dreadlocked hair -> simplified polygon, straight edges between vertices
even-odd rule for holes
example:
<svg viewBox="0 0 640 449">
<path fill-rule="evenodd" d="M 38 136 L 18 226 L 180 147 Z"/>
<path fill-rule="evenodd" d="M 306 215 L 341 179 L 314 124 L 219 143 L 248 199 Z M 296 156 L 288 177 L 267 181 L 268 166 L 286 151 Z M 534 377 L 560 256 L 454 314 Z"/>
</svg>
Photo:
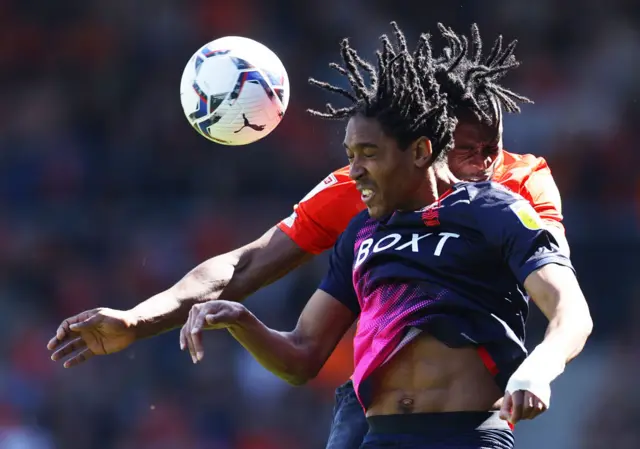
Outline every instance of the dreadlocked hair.
<svg viewBox="0 0 640 449">
<path fill-rule="evenodd" d="M 415 140 L 422 136 L 427 137 L 431 142 L 433 154 L 431 161 L 442 158 L 451 147 L 453 140 L 453 131 L 457 122 L 455 118 L 450 117 L 446 94 L 441 93 L 435 78 L 435 67 L 428 35 L 422 35 L 413 56 L 408 50 L 406 38 L 395 22 L 391 22 L 397 44 L 395 48 L 386 34 L 381 36 L 382 48 L 376 52 L 377 62 L 375 67 L 360 57 L 345 38 L 341 43 L 341 54 L 344 66 L 332 62 L 330 66 L 348 79 L 350 91 L 312 78 L 308 79 L 311 84 L 341 95 L 350 101 L 351 105 L 340 108 L 333 107 L 329 102 L 326 106 L 326 112 L 308 109 L 312 115 L 328 119 L 346 119 L 358 114 L 377 119 L 386 134 L 396 139 L 401 149 L 405 149 Z M 365 82 L 363 71 L 368 74 L 369 82 Z"/>
<path fill-rule="evenodd" d="M 520 113 L 519 103 L 534 103 L 530 100 L 502 86 L 497 82 L 510 70 L 520 65 L 513 54 L 518 40 L 514 40 L 502 49 L 503 39 L 501 34 L 496 40 L 489 54 L 484 59 L 482 53 L 482 42 L 477 24 L 471 26 L 471 47 L 466 36 L 457 34 L 450 28 L 438 23 L 438 28 L 448 45 L 443 49 L 443 54 L 435 63 L 435 79 L 440 85 L 442 90 L 448 93 L 448 103 L 456 116 L 465 111 L 470 111 L 480 120 L 492 124 L 497 120 L 493 104 L 500 106 L 510 113 Z"/>
</svg>

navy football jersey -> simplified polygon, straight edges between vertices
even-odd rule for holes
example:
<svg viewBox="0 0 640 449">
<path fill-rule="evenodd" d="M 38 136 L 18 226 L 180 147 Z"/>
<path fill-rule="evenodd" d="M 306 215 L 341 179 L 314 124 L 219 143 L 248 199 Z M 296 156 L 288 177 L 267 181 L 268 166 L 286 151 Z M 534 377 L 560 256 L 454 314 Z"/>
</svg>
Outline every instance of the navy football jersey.
<svg viewBox="0 0 640 449">
<path fill-rule="evenodd" d="M 456 183 L 450 191 L 433 204 L 419 211 L 397 212 L 380 220 L 373 220 L 366 210 L 355 217 L 338 240 L 331 255 L 329 271 L 319 287 L 341 302 L 360 317 L 354 343 L 355 370 L 352 377 L 356 391 L 365 407 L 359 386 L 402 346 L 421 331 L 427 332 L 451 347 L 480 346 L 487 350 L 499 370 L 498 383 L 503 389 L 509 376 L 527 355 L 524 345 L 528 300 L 523 284 L 529 274 L 547 264 L 554 263 L 572 267 L 569 258 L 560 248 L 528 201 L 496 183 Z"/>
</svg>

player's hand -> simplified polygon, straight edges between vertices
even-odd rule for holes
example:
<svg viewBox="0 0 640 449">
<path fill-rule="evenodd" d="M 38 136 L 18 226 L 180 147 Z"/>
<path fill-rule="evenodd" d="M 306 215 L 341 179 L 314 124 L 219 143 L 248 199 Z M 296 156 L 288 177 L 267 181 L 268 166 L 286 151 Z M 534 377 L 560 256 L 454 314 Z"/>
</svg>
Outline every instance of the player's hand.
<svg viewBox="0 0 640 449">
<path fill-rule="evenodd" d="M 509 422 L 514 425 L 521 420 L 534 418 L 546 411 L 548 407 L 536 396 L 531 392 L 524 390 L 518 390 L 511 394 L 506 391 L 500 413 L 500 418 Z"/>
<path fill-rule="evenodd" d="M 201 361 L 204 355 L 204 351 L 202 341 L 202 331 L 208 329 L 216 329 L 227 328 L 237 323 L 247 310 L 242 304 L 235 302 L 220 300 L 214 300 L 203 303 L 194 305 L 191 309 L 186 323 L 182 328 L 180 334 L 180 347 L 183 351 L 188 348 L 193 362 L 194 363 Z"/>
<path fill-rule="evenodd" d="M 50 358 L 55 361 L 66 359 L 62 365 L 66 368 L 78 365 L 95 355 L 104 355 L 114 353 L 123 350 L 135 341 L 134 321 L 128 312 L 106 308 L 97 308 L 66 319 L 59 326 L 54 337 L 50 340 L 47 346 L 49 350 L 55 351 Z"/>
</svg>

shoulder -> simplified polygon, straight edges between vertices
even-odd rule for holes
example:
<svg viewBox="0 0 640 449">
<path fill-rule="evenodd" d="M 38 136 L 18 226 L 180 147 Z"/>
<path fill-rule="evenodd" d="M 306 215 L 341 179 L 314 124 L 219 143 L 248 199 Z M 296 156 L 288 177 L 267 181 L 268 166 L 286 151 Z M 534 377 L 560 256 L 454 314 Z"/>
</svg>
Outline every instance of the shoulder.
<svg viewBox="0 0 640 449">
<path fill-rule="evenodd" d="M 549 168 L 547 162 L 544 158 L 529 154 L 517 154 L 503 151 L 501 158 L 497 166 L 492 180 L 501 184 L 514 191 L 518 192 L 522 187 L 530 179 L 532 175 L 538 172 L 548 172 Z"/>
<path fill-rule="evenodd" d="M 512 203 L 521 200 L 525 200 L 522 196 L 509 189 L 500 183 L 492 181 L 484 181 L 472 183 L 468 182 L 457 183 L 454 187 L 455 191 L 465 192 L 457 196 L 466 195 L 467 201 L 472 205 L 487 205 L 495 203 Z"/>
<path fill-rule="evenodd" d="M 502 165 L 496 169 L 494 180 L 511 190 L 518 193 L 528 200 L 541 217 L 550 223 L 561 227 L 562 215 L 562 205 L 561 196 L 547 161 L 543 158 L 529 154 L 521 155 L 504 152 Z"/>
<path fill-rule="evenodd" d="M 520 225 L 530 230 L 535 231 L 543 228 L 544 224 L 539 215 L 527 199 L 498 183 L 488 181 L 477 183 L 465 183 L 465 188 L 469 194 L 469 200 L 471 208 L 477 223 L 484 228 L 488 226 L 499 229 L 515 225 Z"/>
<path fill-rule="evenodd" d="M 491 222 L 495 226 L 499 225 L 493 221 L 506 219 L 509 221 L 516 218 L 521 221 L 538 224 L 539 220 L 538 214 L 534 211 L 529 202 L 525 198 L 502 185 L 492 181 L 472 183 L 465 183 L 460 187 L 466 191 L 468 204 L 468 212 L 462 214 L 468 218 L 472 218 L 476 226 L 484 227 Z"/>
<path fill-rule="evenodd" d="M 312 202 L 332 201 L 338 199 L 346 195 L 358 193 L 357 192 L 354 181 L 350 179 L 349 174 L 348 167 L 344 167 L 333 172 L 327 176 L 303 197 L 299 203 Z"/>
<path fill-rule="evenodd" d="M 314 254 L 318 254 L 332 247 L 351 219 L 365 207 L 362 201 L 353 181 L 349 178 L 349 167 L 343 167 L 329 174 L 302 198 L 299 203 L 294 206 L 294 211 L 290 216 L 279 223 L 278 227 L 306 251 Z"/>
<path fill-rule="evenodd" d="M 548 167 L 547 161 L 542 157 L 531 154 L 521 154 L 513 153 L 503 150 L 503 155 L 501 165 L 505 171 L 516 169 L 528 169 L 531 173 Z"/>
</svg>

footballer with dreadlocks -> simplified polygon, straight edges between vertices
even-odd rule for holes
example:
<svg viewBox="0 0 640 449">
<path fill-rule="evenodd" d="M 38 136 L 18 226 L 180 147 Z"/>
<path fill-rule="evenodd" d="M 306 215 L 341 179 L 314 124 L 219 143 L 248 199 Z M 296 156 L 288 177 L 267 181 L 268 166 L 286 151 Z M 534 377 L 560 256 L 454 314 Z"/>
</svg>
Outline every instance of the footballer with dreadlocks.
<svg viewBox="0 0 640 449">
<path fill-rule="evenodd" d="M 326 276 L 305 307 L 293 332 L 278 332 L 267 327 L 238 302 L 218 300 L 194 306 L 182 334 L 197 334 L 206 326 L 225 329 L 265 367 L 296 386 L 314 378 L 355 320 L 353 389 L 369 424 L 361 448 L 376 449 L 398 444 L 409 449 L 506 449 L 515 447 L 511 424 L 523 417 L 533 418 L 547 409 L 550 402 L 550 384 L 581 351 L 592 329 L 589 310 L 568 256 L 526 199 L 491 181 L 460 182 L 447 170 L 446 160 L 457 121 L 435 76 L 438 62 L 433 59 L 428 35 L 422 35 L 415 51 L 410 54 L 404 35 L 394 22 L 396 48 L 384 35 L 375 68 L 358 56 L 345 39 L 342 43 L 343 67 L 334 65 L 349 81 L 352 92 L 313 79 L 311 83 L 347 98 L 352 104 L 338 109 L 327 103 L 326 112 L 309 111 L 317 117 L 347 120 L 344 144 L 349 163 L 349 172 L 366 207 L 351 220 L 334 246 Z M 524 345 L 529 296 L 550 321 L 544 340 L 528 355 Z M 437 178 L 452 187 L 439 196 Z M 365 82 L 361 70 L 369 74 L 369 83 Z"/>
<path fill-rule="evenodd" d="M 47 347 L 53 351 L 52 360 L 63 360 L 65 368 L 75 366 L 94 356 L 119 352 L 138 340 L 163 333 L 186 323 L 180 335 L 181 348 L 189 348 L 194 363 L 202 357 L 201 333 L 188 334 L 184 329 L 193 328 L 194 313 L 188 314 L 193 305 L 220 299 L 241 301 L 254 292 L 280 278 L 314 256 L 332 247 L 351 219 L 366 207 L 354 180 L 350 179 L 348 166 L 334 172 L 314 188 L 295 208 L 293 214 L 247 245 L 203 262 L 172 287 L 151 297 L 129 310 L 101 308 L 86 311 L 63 320 Z M 476 181 L 490 179 L 521 195 L 530 203 L 559 242 L 564 242 L 560 197 L 546 162 L 534 156 L 509 153 L 502 148 L 502 111 L 518 112 L 517 103 L 528 100 L 507 90 L 498 83 L 499 79 L 518 64 L 513 55 L 515 41 L 502 50 L 502 37 L 498 38 L 487 58 L 482 57 L 482 45 L 476 25 L 471 30 L 472 54 L 466 38 L 439 24 L 439 28 L 447 43 L 441 56 L 435 59 L 433 74 L 422 81 L 438 83 L 440 91 L 446 94 L 449 115 L 458 119 L 454 134 L 454 146 L 446 154 L 452 172 L 460 179 Z M 359 447 L 369 427 L 350 380 L 336 390 L 336 404 L 327 448 L 332 449 L 354 449 Z M 351 60 L 357 63 L 361 59 L 345 44 Z M 490 358 L 481 350 L 486 366 L 492 366 Z M 512 415 L 512 421 L 531 417 Z M 449 187 L 443 182 L 438 191 L 443 192 Z M 439 219 L 434 213 L 430 221 L 435 224 Z M 390 57 L 394 50 L 388 46 L 386 56 Z"/>
</svg>

